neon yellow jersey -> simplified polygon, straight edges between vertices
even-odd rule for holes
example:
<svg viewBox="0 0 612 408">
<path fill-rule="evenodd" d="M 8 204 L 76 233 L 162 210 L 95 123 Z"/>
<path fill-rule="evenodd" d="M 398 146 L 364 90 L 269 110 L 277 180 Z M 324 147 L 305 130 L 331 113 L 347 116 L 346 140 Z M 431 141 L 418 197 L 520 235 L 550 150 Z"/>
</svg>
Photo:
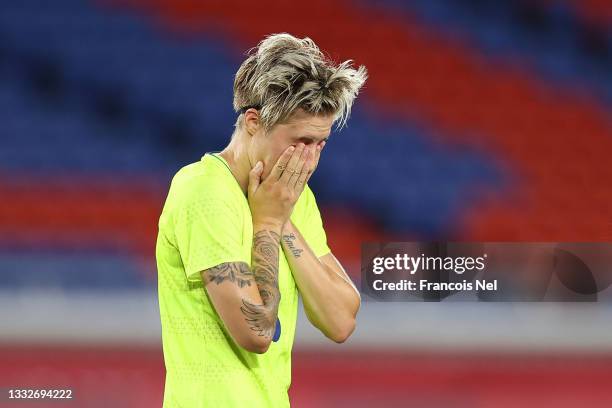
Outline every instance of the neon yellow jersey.
<svg viewBox="0 0 612 408">
<path fill-rule="evenodd" d="M 156 249 L 156 257 L 158 272 L 158 289 L 166 378 L 163 407 L 289 407 L 288 389 L 291 381 L 291 352 L 295 331 L 298 303 L 298 291 L 288 264 L 281 247 L 279 254 L 279 283 L 281 298 L 278 315 L 282 326 L 280 340 L 272 343 L 265 354 L 250 353 L 234 342 L 212 304 L 201 279 L 201 271 L 226 262 L 245 262 L 251 265 L 252 220 L 248 201 L 223 158 L 215 154 L 205 154 L 200 161 L 183 167 L 174 177 L 160 218 Z M 312 190 L 307 186 L 294 207 L 291 219 L 318 257 L 329 253 L 321 218 Z"/>
</svg>

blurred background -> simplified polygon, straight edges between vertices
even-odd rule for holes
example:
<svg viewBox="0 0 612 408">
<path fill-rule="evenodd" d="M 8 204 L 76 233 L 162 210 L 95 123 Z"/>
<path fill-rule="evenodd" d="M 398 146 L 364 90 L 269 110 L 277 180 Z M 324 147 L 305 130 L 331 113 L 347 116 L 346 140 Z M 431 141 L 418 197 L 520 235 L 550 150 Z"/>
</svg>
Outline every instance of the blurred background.
<svg viewBox="0 0 612 408">
<path fill-rule="evenodd" d="M 331 248 L 358 284 L 362 241 L 423 240 L 552 241 L 612 241 L 612 3 L 607 0 L 486 1 L 482 0 L 211 1 L 197 0 L 5 0 L 0 3 L 0 387 L 72 388 L 75 396 L 74 406 L 161 407 L 164 377 L 157 298 L 154 250 L 158 219 L 173 173 L 210 150 L 221 150 L 229 140 L 235 118 L 231 103 L 233 76 L 248 50 L 269 33 L 283 32 L 310 37 L 337 62 L 350 58 L 369 69 L 370 77 L 345 130 L 333 134 L 310 184 L 318 199 Z M 419 407 L 612 406 L 612 296 L 595 303 L 381 303 L 364 301 L 355 333 L 345 345 L 332 344 L 300 317 L 294 350 L 291 396 L 294 407 Z"/>
</svg>

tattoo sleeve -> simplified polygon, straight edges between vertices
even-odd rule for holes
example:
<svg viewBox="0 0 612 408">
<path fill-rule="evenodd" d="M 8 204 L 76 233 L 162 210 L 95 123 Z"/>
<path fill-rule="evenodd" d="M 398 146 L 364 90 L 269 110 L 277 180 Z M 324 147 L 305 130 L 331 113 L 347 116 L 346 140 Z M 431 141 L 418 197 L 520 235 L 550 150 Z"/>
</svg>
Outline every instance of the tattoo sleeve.
<svg viewBox="0 0 612 408">
<path fill-rule="evenodd" d="M 225 281 L 228 281 L 234 283 L 239 287 L 251 286 L 253 279 L 253 274 L 250 270 L 248 264 L 241 262 L 236 262 L 234 263 L 223 263 L 207 270 L 207 275 L 208 282 L 213 282 L 218 285 Z"/>
<path fill-rule="evenodd" d="M 272 338 L 274 334 L 280 299 L 280 293 L 278 285 L 278 277 L 280 242 L 280 237 L 278 233 L 268 230 L 260 230 L 253 235 L 252 262 L 251 268 L 245 262 L 233 262 L 221 264 L 207 270 L 206 277 L 207 281 L 218 285 L 226 281 L 232 282 L 241 288 L 251 285 L 255 283 L 264 304 L 256 304 L 243 299 L 240 309 L 251 330 L 257 333 L 257 335 Z"/>
<path fill-rule="evenodd" d="M 253 238 L 252 259 L 252 272 L 260 294 L 263 304 L 261 305 L 254 304 L 243 299 L 241 310 L 245 318 L 251 329 L 261 336 L 272 338 L 275 329 L 280 299 L 280 293 L 278 285 L 278 277 L 280 241 L 280 236 L 276 232 L 268 230 L 260 230 L 255 233 Z"/>
</svg>

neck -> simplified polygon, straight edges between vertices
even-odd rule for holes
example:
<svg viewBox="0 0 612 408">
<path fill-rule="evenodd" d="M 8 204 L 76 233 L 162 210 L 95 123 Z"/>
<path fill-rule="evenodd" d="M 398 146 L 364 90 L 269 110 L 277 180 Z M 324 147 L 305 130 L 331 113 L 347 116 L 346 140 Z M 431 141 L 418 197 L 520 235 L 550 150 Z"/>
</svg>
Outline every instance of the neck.
<svg viewBox="0 0 612 408">
<path fill-rule="evenodd" d="M 218 154 L 225 159 L 234 177 L 237 181 L 243 192 L 246 196 L 247 193 L 249 177 L 249 173 L 251 170 L 251 166 L 249 158 L 245 149 L 242 149 L 243 144 L 236 141 L 243 135 L 237 134 L 232 139 L 227 147 Z"/>
</svg>

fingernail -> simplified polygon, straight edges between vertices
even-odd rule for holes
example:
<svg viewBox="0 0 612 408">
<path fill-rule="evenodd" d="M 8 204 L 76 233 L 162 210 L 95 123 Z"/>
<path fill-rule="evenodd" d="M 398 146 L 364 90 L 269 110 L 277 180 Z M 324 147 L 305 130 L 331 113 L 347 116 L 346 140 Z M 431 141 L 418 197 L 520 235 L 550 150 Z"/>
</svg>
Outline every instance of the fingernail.
<svg viewBox="0 0 612 408">
<path fill-rule="evenodd" d="M 258 161 L 255 167 L 255 170 L 259 170 L 262 166 L 262 162 L 260 161 Z"/>
<path fill-rule="evenodd" d="M 294 146 L 290 146 L 289 149 L 290 152 L 292 152 L 296 149 L 295 148 Z"/>
</svg>

